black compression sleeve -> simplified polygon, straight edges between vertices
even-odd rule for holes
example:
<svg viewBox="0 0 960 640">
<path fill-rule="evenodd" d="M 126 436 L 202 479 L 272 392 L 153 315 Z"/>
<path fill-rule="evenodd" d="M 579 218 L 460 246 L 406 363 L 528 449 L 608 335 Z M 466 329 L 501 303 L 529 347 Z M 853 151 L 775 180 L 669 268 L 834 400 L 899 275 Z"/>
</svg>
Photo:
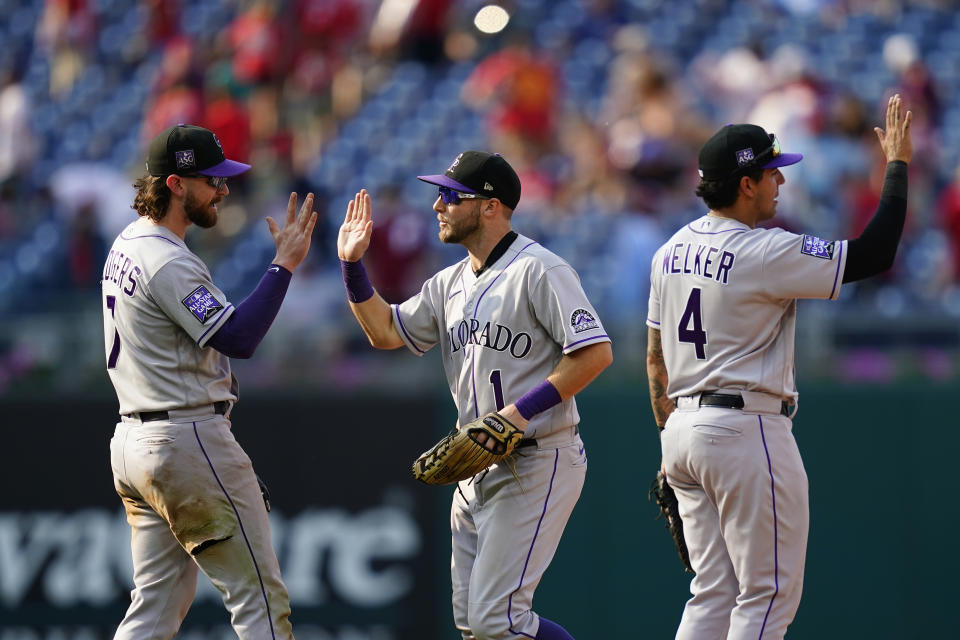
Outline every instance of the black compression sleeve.
<svg viewBox="0 0 960 640">
<path fill-rule="evenodd" d="M 900 161 L 892 161 L 887 164 L 880 202 L 875 214 L 859 237 L 848 241 L 848 253 L 843 279 L 844 283 L 860 280 L 884 272 L 892 266 L 904 225 L 907 205 L 907 163 Z"/>
</svg>

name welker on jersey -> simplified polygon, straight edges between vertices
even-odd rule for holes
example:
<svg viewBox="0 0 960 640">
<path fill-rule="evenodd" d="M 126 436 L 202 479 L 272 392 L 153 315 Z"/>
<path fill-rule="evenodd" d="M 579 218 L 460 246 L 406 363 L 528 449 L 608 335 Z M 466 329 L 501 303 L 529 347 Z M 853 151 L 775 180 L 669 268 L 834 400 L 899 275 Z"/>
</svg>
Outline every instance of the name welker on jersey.
<svg viewBox="0 0 960 640">
<path fill-rule="evenodd" d="M 663 252 L 662 271 L 663 275 L 679 274 L 694 275 L 714 280 L 727 285 L 730 272 L 734 264 L 735 254 L 729 251 L 703 244 L 695 245 L 681 242 L 669 247 Z M 715 265 L 715 271 L 711 272 L 711 265 Z"/>
<path fill-rule="evenodd" d="M 119 286 L 126 276 L 128 284 L 122 291 L 129 296 L 133 296 L 136 289 L 137 283 L 135 277 L 139 276 L 142 272 L 139 266 L 133 264 L 130 258 L 117 250 L 111 249 L 105 264 L 102 279 L 105 281 L 110 281 Z"/>
<path fill-rule="evenodd" d="M 463 320 L 448 329 L 448 335 L 450 340 L 451 352 L 455 353 L 469 343 L 502 352 L 508 351 L 515 358 L 522 358 L 528 354 L 532 346 L 532 338 L 529 333 L 521 332 L 515 333 L 505 326 L 488 322 L 481 327 L 480 322 L 476 319 Z"/>
</svg>

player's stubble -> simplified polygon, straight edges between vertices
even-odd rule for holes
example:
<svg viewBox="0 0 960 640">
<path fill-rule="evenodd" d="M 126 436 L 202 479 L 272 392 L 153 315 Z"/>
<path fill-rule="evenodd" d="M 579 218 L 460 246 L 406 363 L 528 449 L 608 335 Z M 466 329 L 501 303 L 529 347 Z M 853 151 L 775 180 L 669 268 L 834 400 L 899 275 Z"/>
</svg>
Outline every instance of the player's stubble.
<svg viewBox="0 0 960 640">
<path fill-rule="evenodd" d="M 464 212 L 462 216 L 455 217 L 447 215 L 443 221 L 445 226 L 441 227 L 438 236 L 441 241 L 447 244 L 459 244 L 461 243 L 480 228 L 480 222 L 481 218 L 480 214 L 481 202 L 476 200 L 470 210 Z M 463 202 L 459 205 L 455 205 L 459 208 L 463 208 Z"/>
<path fill-rule="evenodd" d="M 219 196 L 205 202 L 201 201 L 192 191 L 188 190 L 184 202 L 184 210 L 188 220 L 199 227 L 204 228 L 211 228 L 217 223 L 218 217 L 217 209 L 215 205 L 221 201 L 223 197 Z"/>
</svg>

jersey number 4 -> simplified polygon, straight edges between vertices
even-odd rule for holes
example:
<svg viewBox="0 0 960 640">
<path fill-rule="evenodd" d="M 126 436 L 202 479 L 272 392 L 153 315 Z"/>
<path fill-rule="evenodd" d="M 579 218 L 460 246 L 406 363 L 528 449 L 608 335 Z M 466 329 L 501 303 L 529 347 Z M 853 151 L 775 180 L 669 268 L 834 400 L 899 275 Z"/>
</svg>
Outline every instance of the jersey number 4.
<svg viewBox="0 0 960 640">
<path fill-rule="evenodd" d="M 701 288 L 693 288 L 688 299 L 685 309 L 680 319 L 678 330 L 678 340 L 682 342 L 691 343 L 695 345 L 697 359 L 706 359 L 705 348 L 707 341 L 706 333 L 703 329 L 701 306 Z"/>
<path fill-rule="evenodd" d="M 115 329 L 112 347 L 108 359 L 107 368 L 111 369 L 115 368 L 118 360 L 120 349 L 120 338 L 118 330 Z M 111 318 L 113 318 L 115 313 L 115 296 L 107 295 L 106 297 L 106 305 L 111 313 Z"/>
</svg>

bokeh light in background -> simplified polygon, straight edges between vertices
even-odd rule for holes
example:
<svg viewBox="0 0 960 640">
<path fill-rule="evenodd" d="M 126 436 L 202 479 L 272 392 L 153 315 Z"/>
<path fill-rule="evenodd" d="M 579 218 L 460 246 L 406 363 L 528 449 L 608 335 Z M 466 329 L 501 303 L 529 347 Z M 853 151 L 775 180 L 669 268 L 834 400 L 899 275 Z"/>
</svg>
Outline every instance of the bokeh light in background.
<svg viewBox="0 0 960 640">
<path fill-rule="evenodd" d="M 486 34 L 493 34 L 498 33 L 506 27 L 509 21 L 509 15 L 505 9 L 498 5 L 486 5 L 479 10 L 474 19 L 474 24 L 478 30 Z"/>
<path fill-rule="evenodd" d="M 239 364 L 248 390 L 300 385 L 418 384 L 432 375 L 432 363 L 397 361 L 408 375 L 390 376 L 391 362 L 372 357 L 346 311 L 332 243 L 346 203 L 361 186 L 373 192 L 378 226 L 370 262 L 374 283 L 396 301 L 416 291 L 424 276 L 460 257 L 456 249 L 440 245 L 431 226 L 430 193 L 413 176 L 441 170 L 464 148 L 486 148 L 504 153 L 523 175 L 524 194 L 514 224 L 574 264 L 616 341 L 616 366 L 627 376 L 642 376 L 648 259 L 670 230 L 703 211 L 693 194 L 696 151 L 713 130 L 728 122 L 752 120 L 777 133 L 785 148 L 805 153 L 806 160 L 787 172 L 777 224 L 831 238 L 856 236 L 875 207 L 881 168 L 871 127 L 880 122 L 885 95 L 900 90 L 916 117 L 909 220 L 895 269 L 877 280 L 844 287 L 840 302 L 801 304 L 800 366 L 809 375 L 841 380 L 887 380 L 915 376 L 952 380 L 957 374 L 960 345 L 960 23 L 954 2 L 931 0 L 873 3 L 686 0 L 517 0 L 499 2 L 436 0 L 58 1 L 0 0 L 0 336 L 0 395 L 70 389 L 107 394 L 99 334 L 99 265 L 112 238 L 132 216 L 130 183 L 142 169 L 142 145 L 158 130 L 180 120 L 214 128 L 230 153 L 255 165 L 248 177 L 234 181 L 218 227 L 188 238 L 233 301 L 246 296 L 273 250 L 263 217 L 276 214 L 289 190 L 315 190 L 323 217 L 313 249 L 255 363 Z"/>
</svg>

